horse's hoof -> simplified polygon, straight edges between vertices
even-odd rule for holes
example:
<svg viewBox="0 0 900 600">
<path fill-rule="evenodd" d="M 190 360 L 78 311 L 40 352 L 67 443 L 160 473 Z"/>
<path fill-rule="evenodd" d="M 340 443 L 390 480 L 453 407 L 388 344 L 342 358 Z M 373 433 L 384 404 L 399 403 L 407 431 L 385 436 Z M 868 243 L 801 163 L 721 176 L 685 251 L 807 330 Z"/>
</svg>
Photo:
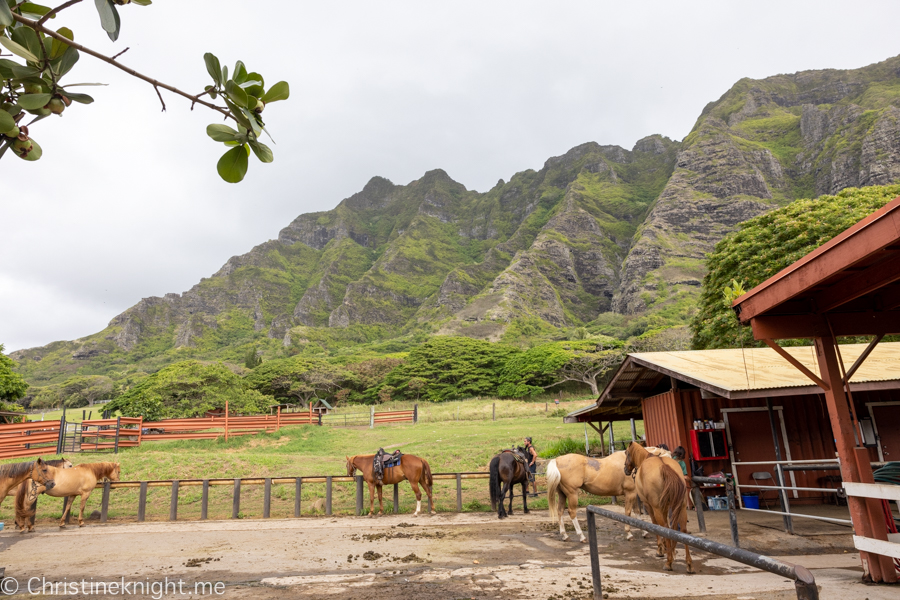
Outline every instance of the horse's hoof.
<svg viewBox="0 0 900 600">
<path fill-rule="evenodd" d="M 530 512 L 530 511 L 526 509 L 527 510 L 522 511 L 525 513 L 523 514 L 529 514 Z"/>
<path fill-rule="evenodd" d="M 645 531 L 642 534 L 642 538 L 646 539 L 650 535 L 649 532 Z"/>
<path fill-rule="evenodd" d="M 657 552 L 656 556 L 657 558 L 661 558 L 665 557 L 665 554 L 664 554 Z"/>
<path fill-rule="evenodd" d="M 626 541 L 630 541 L 634 540 L 634 535 L 630 532 L 629 531 L 626 535 Z"/>
<path fill-rule="evenodd" d="M 562 541 L 568 541 L 569 537 L 568 535 L 563 535 L 561 538 Z"/>
<path fill-rule="evenodd" d="M 436 511 L 433 510 L 431 511 L 430 512 L 431 515 L 435 515 L 437 514 Z"/>
<path fill-rule="evenodd" d="M 693 570 L 692 566 L 688 566 L 687 571 L 688 574 L 694 574 L 694 570 Z"/>
<path fill-rule="evenodd" d="M 673 571 L 673 567 L 670 565 L 666 565 L 664 568 L 664 570 L 669 571 Z"/>
</svg>

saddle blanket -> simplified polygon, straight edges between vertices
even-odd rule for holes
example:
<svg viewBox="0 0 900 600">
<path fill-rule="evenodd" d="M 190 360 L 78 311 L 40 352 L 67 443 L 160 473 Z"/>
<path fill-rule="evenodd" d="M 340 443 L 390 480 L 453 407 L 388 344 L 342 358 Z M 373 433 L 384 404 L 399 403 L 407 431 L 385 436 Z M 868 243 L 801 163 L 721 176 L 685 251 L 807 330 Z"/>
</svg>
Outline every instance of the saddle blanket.
<svg viewBox="0 0 900 600">
<path fill-rule="evenodd" d="M 390 468 L 394 467 L 399 466 L 401 462 L 402 454 L 385 454 L 382 458 L 383 463 L 382 464 L 383 468 Z"/>
</svg>

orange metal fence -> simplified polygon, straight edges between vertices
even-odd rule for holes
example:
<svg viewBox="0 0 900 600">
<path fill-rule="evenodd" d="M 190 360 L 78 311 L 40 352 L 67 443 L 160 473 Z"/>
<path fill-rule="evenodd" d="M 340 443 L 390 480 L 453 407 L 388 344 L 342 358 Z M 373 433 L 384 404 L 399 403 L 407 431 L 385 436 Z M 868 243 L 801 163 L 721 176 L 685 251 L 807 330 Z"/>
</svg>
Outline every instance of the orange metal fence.
<svg viewBox="0 0 900 600">
<path fill-rule="evenodd" d="M 0 425 L 0 459 L 36 456 L 43 454 L 56 454 L 59 439 L 60 425 L 59 421 L 37 421 L 24 423 L 4 424 Z"/>
</svg>

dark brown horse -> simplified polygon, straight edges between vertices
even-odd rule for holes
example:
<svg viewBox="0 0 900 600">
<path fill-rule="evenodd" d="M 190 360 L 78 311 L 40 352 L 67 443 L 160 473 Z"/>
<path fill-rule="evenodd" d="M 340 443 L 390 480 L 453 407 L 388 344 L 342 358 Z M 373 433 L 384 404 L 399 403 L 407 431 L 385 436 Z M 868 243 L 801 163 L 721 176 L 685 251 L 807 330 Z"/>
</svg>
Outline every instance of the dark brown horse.
<svg viewBox="0 0 900 600">
<path fill-rule="evenodd" d="M 33 480 L 24 482 L 9 492 L 15 497 L 15 527 L 23 533 L 34 531 L 35 519 L 38 495 L 44 492 L 45 487 Z M 53 459 L 44 461 L 50 466 L 60 469 L 72 468 L 73 464 L 63 456 L 61 459 Z"/>
<path fill-rule="evenodd" d="M 635 486 L 638 496 L 648 509 L 653 523 L 687 534 L 686 488 L 680 465 L 670 457 L 652 455 L 638 443 L 632 442 L 627 449 L 624 470 L 626 475 L 634 475 Z M 663 542 L 658 536 L 657 541 L 657 554 L 662 557 L 662 549 L 665 548 L 666 562 L 665 569 L 671 571 L 675 552 L 675 542 L 668 539 Z M 691 555 L 688 546 L 685 545 L 687 569 L 688 574 L 693 572 Z"/>
<path fill-rule="evenodd" d="M 354 476 L 357 469 L 360 470 L 369 488 L 370 498 L 370 516 L 374 515 L 374 492 L 377 487 L 379 506 L 379 516 L 384 514 L 383 508 L 382 485 L 396 484 L 404 480 L 408 480 L 416 497 L 416 510 L 413 516 L 418 516 L 421 511 L 421 493 L 419 485 L 424 488 L 429 499 L 429 503 L 433 506 L 432 491 L 433 481 L 429 464 L 425 459 L 409 454 L 402 454 L 399 466 L 385 468 L 381 484 L 377 484 L 374 472 L 374 454 L 346 457 L 347 476 Z M 431 510 L 431 514 L 436 514 L 435 510 Z"/>
<path fill-rule="evenodd" d="M 516 450 L 506 450 L 495 456 L 491 461 L 489 467 L 490 477 L 489 481 L 492 510 L 498 510 L 498 518 L 502 519 L 513 514 L 513 501 L 514 493 L 513 486 L 517 483 L 522 483 L 524 513 L 528 515 L 529 511 L 527 504 L 527 488 L 529 481 L 529 472 L 527 466 L 527 455 L 524 449 L 520 447 Z M 504 501 L 508 491 L 510 498 L 508 511 L 504 509 Z"/>
<path fill-rule="evenodd" d="M 48 464 L 40 458 L 35 461 L 0 465 L 0 505 L 13 488 L 25 481 L 31 479 L 48 488 L 52 488 L 54 484 L 53 478 L 57 470 Z"/>
</svg>

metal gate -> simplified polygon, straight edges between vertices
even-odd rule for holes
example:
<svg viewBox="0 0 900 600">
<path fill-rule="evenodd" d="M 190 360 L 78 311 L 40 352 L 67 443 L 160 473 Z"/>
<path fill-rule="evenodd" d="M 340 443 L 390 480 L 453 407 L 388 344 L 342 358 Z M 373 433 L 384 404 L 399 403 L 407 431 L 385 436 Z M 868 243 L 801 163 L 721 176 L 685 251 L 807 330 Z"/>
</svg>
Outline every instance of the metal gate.
<svg viewBox="0 0 900 600">
<path fill-rule="evenodd" d="M 69 453 L 74 453 L 81 452 L 82 436 L 82 424 L 73 422 L 64 422 L 64 428 L 61 432 L 58 454 Z"/>
</svg>

